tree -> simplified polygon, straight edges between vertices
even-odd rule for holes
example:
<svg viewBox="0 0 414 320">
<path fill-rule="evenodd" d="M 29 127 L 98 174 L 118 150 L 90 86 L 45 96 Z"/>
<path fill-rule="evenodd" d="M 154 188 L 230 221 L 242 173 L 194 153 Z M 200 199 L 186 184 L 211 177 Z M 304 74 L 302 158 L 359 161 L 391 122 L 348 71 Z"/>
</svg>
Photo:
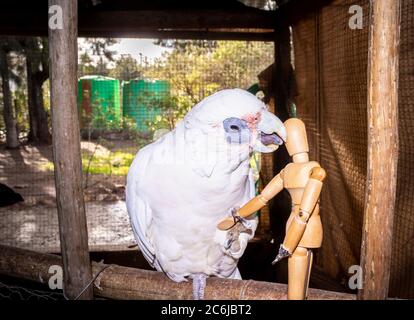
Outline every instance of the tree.
<svg viewBox="0 0 414 320">
<path fill-rule="evenodd" d="M 10 69 L 9 60 L 9 53 L 15 49 L 20 48 L 18 42 L 12 39 L 6 38 L 1 39 L 0 54 L 0 71 L 2 83 L 3 105 L 3 114 L 6 131 L 6 144 L 8 148 L 17 148 L 20 144 L 18 135 L 18 130 L 15 111 L 12 100 L 12 94 L 10 86 L 11 79 L 12 77 Z"/>
<path fill-rule="evenodd" d="M 96 74 L 96 68 L 93 63 L 93 61 L 91 57 L 87 52 L 84 52 L 79 55 L 78 78 L 79 77 L 85 75 L 91 75 Z"/>
<path fill-rule="evenodd" d="M 93 55 L 101 57 L 107 60 L 108 61 L 114 61 L 114 57 L 116 53 L 116 51 L 115 50 L 111 50 L 108 48 L 115 44 L 119 41 L 113 38 L 85 38 L 85 46 L 91 50 Z"/>
<path fill-rule="evenodd" d="M 187 48 L 194 47 L 203 48 L 206 50 L 210 50 L 210 51 L 216 48 L 217 46 L 217 41 L 205 40 L 192 40 L 170 39 L 159 39 L 155 41 L 154 40 L 154 44 L 164 47 L 169 48 L 174 48 L 172 49 L 182 52 L 186 52 Z"/>
<path fill-rule="evenodd" d="M 165 52 L 161 58 L 156 60 L 154 64 L 145 70 L 145 76 L 149 78 L 155 78 L 168 80 L 172 86 L 173 95 L 182 100 L 186 100 L 185 104 L 189 104 L 193 105 L 199 101 L 205 96 L 215 91 L 218 87 L 213 83 L 208 83 L 203 80 L 203 71 L 211 53 L 211 47 L 204 45 L 204 42 L 194 41 L 174 41 L 172 45 L 173 49 L 171 52 Z"/>
<path fill-rule="evenodd" d="M 227 88 L 247 88 L 258 81 L 257 74 L 273 62 L 273 43 L 250 42 L 240 41 L 212 41 L 210 45 L 208 41 L 191 41 L 177 40 L 170 43 L 164 41 L 160 44 L 174 48 L 171 52 L 165 52 L 162 57 L 146 70 L 144 75 L 148 77 L 168 80 L 172 88 L 172 93 L 179 100 L 186 100 L 190 105 L 194 105 L 205 97 L 219 90 Z"/>
<path fill-rule="evenodd" d="M 31 142 L 46 144 L 51 144 L 51 135 L 49 129 L 48 115 L 45 109 L 44 104 L 43 90 L 42 89 L 44 82 L 48 79 L 49 75 L 48 43 L 46 38 L 32 37 L 28 37 L 22 41 L 24 48 L 26 57 L 27 79 L 28 105 L 29 113 L 30 129 L 28 139 Z"/>
<path fill-rule="evenodd" d="M 157 117 L 148 124 L 151 129 L 167 128 L 172 129 L 191 107 L 207 96 L 219 90 L 229 88 L 242 88 L 246 89 L 258 81 L 257 76 L 261 71 L 273 63 L 273 43 L 233 41 L 166 40 L 155 42 L 165 47 L 173 48 L 171 52 L 166 52 L 150 66 L 144 69 L 144 76 L 148 78 L 168 80 L 171 86 L 171 91 L 170 95 L 157 102 L 146 98 L 148 108 L 155 106 L 161 111 L 161 115 Z"/>
<path fill-rule="evenodd" d="M 130 55 L 128 54 L 124 54 L 126 55 L 121 55 L 121 57 L 120 58 L 115 60 L 115 67 L 111 70 L 109 74 L 110 76 L 120 80 L 126 81 L 140 77 L 142 74 L 142 72 L 139 67 L 138 64 L 137 60 Z"/>
<path fill-rule="evenodd" d="M 79 70 L 81 74 L 78 75 L 80 76 L 93 74 L 97 74 L 105 76 L 109 75 L 109 65 L 115 61 L 116 50 L 111 50 L 110 47 L 118 42 L 118 40 L 111 38 L 85 38 L 78 41 L 79 51 Z"/>
</svg>

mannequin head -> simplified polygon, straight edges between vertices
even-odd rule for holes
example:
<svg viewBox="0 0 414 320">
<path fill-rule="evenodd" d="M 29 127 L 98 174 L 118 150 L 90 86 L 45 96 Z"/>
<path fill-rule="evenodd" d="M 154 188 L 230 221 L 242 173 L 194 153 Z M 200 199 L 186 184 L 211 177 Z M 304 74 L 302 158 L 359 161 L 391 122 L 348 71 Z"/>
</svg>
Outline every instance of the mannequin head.
<svg viewBox="0 0 414 320">
<path fill-rule="evenodd" d="M 309 161 L 308 158 L 308 154 L 309 150 L 305 125 L 301 119 L 295 118 L 291 118 L 286 120 L 284 124 L 286 129 L 287 137 L 285 145 L 290 156 L 292 156 L 294 162 L 305 162 Z"/>
</svg>

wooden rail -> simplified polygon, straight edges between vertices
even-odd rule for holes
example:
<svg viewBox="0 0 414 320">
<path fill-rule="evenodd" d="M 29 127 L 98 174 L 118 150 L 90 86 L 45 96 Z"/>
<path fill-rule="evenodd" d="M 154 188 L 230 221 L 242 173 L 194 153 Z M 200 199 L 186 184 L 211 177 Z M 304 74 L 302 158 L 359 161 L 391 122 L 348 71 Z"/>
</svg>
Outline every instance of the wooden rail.
<svg viewBox="0 0 414 320">
<path fill-rule="evenodd" d="M 113 299 L 157 299 L 161 300 L 192 299 L 192 286 L 190 282 L 184 283 L 176 283 L 167 278 L 163 273 L 113 265 L 108 265 L 92 262 L 93 275 L 97 274 L 105 267 L 93 283 L 93 295 Z M 51 265 L 62 265 L 62 260 L 60 256 L 42 253 L 0 245 L 0 274 L 38 282 L 47 285 L 50 276 L 49 269 Z M 236 300 L 275 300 L 286 299 L 287 286 L 283 284 L 263 282 L 248 280 L 235 280 L 215 278 L 208 278 L 205 293 L 205 298 L 211 300 L 221 299 Z M 309 289 L 309 300 L 354 300 L 357 296 L 350 294 L 333 292 L 315 289 Z"/>
</svg>

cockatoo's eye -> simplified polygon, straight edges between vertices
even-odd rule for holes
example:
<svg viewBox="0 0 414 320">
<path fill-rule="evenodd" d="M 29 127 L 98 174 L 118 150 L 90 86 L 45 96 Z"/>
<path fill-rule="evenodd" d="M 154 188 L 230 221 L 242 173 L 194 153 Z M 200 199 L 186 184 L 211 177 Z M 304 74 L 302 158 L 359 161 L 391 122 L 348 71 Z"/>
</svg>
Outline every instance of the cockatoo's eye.
<svg viewBox="0 0 414 320">
<path fill-rule="evenodd" d="M 226 139 L 229 143 L 247 143 L 250 141 L 251 135 L 248 125 L 246 121 L 238 118 L 232 117 L 228 118 L 223 121 L 223 127 L 225 131 L 225 135 Z"/>
</svg>

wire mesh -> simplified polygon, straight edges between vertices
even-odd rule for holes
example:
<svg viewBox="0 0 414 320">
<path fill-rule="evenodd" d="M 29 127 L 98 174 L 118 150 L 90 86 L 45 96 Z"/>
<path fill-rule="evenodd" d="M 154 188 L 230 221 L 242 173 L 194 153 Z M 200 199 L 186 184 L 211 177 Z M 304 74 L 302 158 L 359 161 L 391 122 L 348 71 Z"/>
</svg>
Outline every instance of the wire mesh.
<svg viewBox="0 0 414 320">
<path fill-rule="evenodd" d="M 139 46 L 149 44 L 130 39 L 79 39 L 78 106 L 81 128 L 82 163 L 89 244 L 91 250 L 107 250 L 125 248 L 135 243 L 125 205 L 125 179 L 129 166 L 138 150 L 155 139 L 166 130 L 171 130 L 179 119 L 198 101 L 218 90 L 237 87 L 247 89 L 258 82 L 257 75 L 273 62 L 274 43 L 231 41 L 153 41 L 159 44 L 156 49 L 164 52 L 158 56 L 148 57 L 139 52 L 146 49 Z M 0 244 L 48 252 L 60 252 L 60 248 L 53 168 L 53 151 L 51 145 L 28 142 L 30 117 L 28 106 L 28 91 L 25 52 L 17 48 L 7 56 L 22 56 L 21 83 L 10 81 L 12 91 L 16 106 L 16 115 L 21 132 L 21 147 L 11 150 L 1 147 L 0 152 L 0 183 L 5 184 L 23 197 L 24 201 L 5 207 L 0 207 Z M 49 82 L 45 79 L 42 89 L 43 105 L 50 119 L 49 94 Z M 36 47 L 35 57 L 40 61 L 41 47 Z M 4 124 L 0 122 L 0 131 L 4 132 Z M 262 170 L 273 170 L 268 166 Z"/>
<path fill-rule="evenodd" d="M 307 127 L 312 157 L 318 160 L 329 174 L 322 195 L 321 205 L 322 209 L 321 215 L 324 227 L 324 241 L 316 256 L 316 266 L 347 287 L 349 275 L 347 270 L 350 266 L 359 264 L 365 194 L 367 147 L 367 70 L 369 15 L 369 1 L 355 1 L 337 0 L 300 20 L 293 27 L 295 58 L 295 70 L 299 93 L 296 97 L 298 116 L 305 120 Z M 399 94 L 399 134 L 400 144 L 392 264 L 389 296 L 394 297 L 414 298 L 413 253 L 413 185 L 413 140 L 411 135 L 413 120 L 412 110 L 413 106 L 413 35 L 414 29 L 413 18 L 414 4 L 410 1 L 402 1 L 401 44 Z M 363 14 L 363 29 L 351 29 L 348 24 L 350 17 L 349 8 L 353 5 L 361 6 Z"/>
</svg>

